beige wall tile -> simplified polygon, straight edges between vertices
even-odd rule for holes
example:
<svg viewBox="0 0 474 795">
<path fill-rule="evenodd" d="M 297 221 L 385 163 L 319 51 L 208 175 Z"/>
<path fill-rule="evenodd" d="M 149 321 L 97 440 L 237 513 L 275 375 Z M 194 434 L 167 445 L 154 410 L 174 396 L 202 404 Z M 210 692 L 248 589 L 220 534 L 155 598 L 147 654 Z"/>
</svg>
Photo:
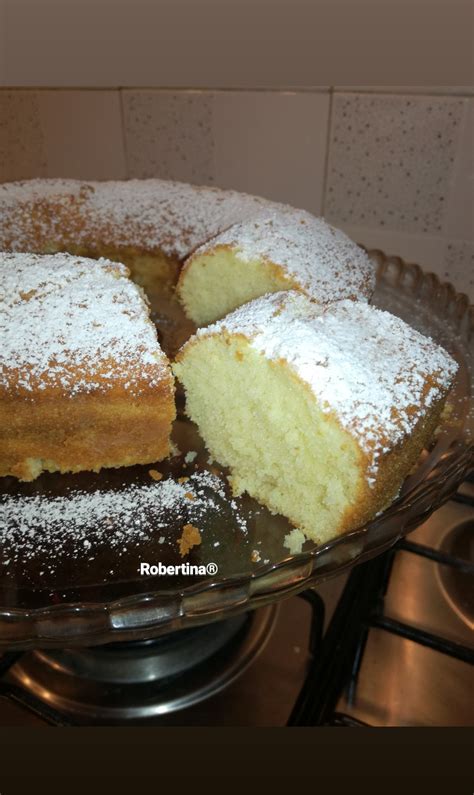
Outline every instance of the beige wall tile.
<svg viewBox="0 0 474 795">
<path fill-rule="evenodd" d="M 172 91 L 124 90 L 122 96 L 129 177 L 158 177 L 200 184 L 212 184 L 214 175 L 213 158 L 214 144 L 212 130 L 212 93 L 197 91 Z"/>
<path fill-rule="evenodd" d="M 44 135 L 47 163 L 47 177 L 66 177 L 82 179 L 120 179 L 126 177 L 126 167 L 119 91 L 85 90 L 45 90 L 38 93 L 38 99 L 41 123 Z"/>
<path fill-rule="evenodd" d="M 405 233 L 393 230 L 342 223 L 338 225 L 355 241 L 371 248 L 378 248 L 388 255 L 399 256 L 407 261 L 416 263 L 425 269 L 438 273 L 442 265 L 442 259 L 445 242 L 442 238 L 429 235 Z"/>
<path fill-rule="evenodd" d="M 363 94 L 334 94 L 331 123 L 330 146 L 325 213 L 331 220 L 364 226 L 389 228 L 407 232 L 439 235 L 443 229 L 449 189 L 455 156 L 459 145 L 459 132 L 466 100 L 460 98 Z"/>
<path fill-rule="evenodd" d="M 451 282 L 458 291 L 467 293 L 474 302 L 474 244 L 468 241 L 452 240 L 447 240 L 442 237 L 419 234 L 411 234 L 394 230 L 366 227 L 343 223 L 339 226 L 355 241 L 368 247 L 379 249 L 388 255 L 399 256 L 407 262 L 413 262 L 421 266 L 424 270 L 436 273 L 443 280 Z"/>
<path fill-rule="evenodd" d="M 451 184 L 448 197 L 444 229 L 447 238 L 460 238 L 466 240 L 474 240 L 474 99 L 465 100 L 458 148 L 455 158 Z"/>
<path fill-rule="evenodd" d="M 7 181 L 44 176 L 46 171 L 46 159 L 43 135 L 40 120 L 37 92 L 25 90 L 0 90 L 0 181 Z"/>
<path fill-rule="evenodd" d="M 450 281 L 469 296 L 472 303 L 474 304 L 474 242 L 470 241 L 452 239 L 446 241 L 443 256 L 443 260 L 445 268 L 444 275 L 446 279 Z"/>
<path fill-rule="evenodd" d="M 124 113 L 129 176 L 138 177 L 156 176 L 202 184 L 211 184 L 262 195 L 309 209 L 315 212 L 320 212 L 325 160 L 329 101 L 329 93 L 244 91 L 125 91 L 123 93 Z"/>
<path fill-rule="evenodd" d="M 319 93 L 272 92 L 219 92 L 215 94 L 213 131 L 215 144 L 215 169 L 216 183 L 220 186 L 257 194 L 320 213 L 324 178 L 329 108 L 329 94 Z"/>
</svg>

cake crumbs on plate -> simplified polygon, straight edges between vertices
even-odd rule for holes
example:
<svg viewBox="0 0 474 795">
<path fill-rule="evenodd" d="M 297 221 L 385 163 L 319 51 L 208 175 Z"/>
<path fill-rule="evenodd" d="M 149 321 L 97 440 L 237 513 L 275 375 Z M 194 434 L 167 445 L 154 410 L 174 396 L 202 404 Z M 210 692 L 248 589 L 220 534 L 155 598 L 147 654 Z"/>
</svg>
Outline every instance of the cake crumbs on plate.
<svg viewBox="0 0 474 795">
<path fill-rule="evenodd" d="M 303 532 L 298 528 L 294 528 L 291 532 L 285 535 L 284 540 L 284 547 L 287 548 L 292 555 L 300 553 L 305 542 L 306 538 Z"/>
<path fill-rule="evenodd" d="M 193 463 L 196 458 L 198 454 L 196 451 L 188 451 L 185 456 L 184 459 L 185 463 L 190 464 L 188 463 Z"/>
<path fill-rule="evenodd" d="M 261 558 L 261 556 L 258 550 L 254 549 L 251 554 L 251 560 L 253 563 L 257 563 L 260 562 Z"/>
<path fill-rule="evenodd" d="M 178 539 L 179 551 L 181 557 L 185 557 L 194 546 L 200 545 L 202 540 L 200 530 L 192 524 L 185 524 L 182 529 L 183 529 L 182 536 Z"/>
<path fill-rule="evenodd" d="M 63 496 L 37 494 L 33 496 L 17 495 L 3 495 L 0 511 L 0 569 L 20 564 L 27 565 L 32 561 L 45 557 L 56 568 L 61 567 L 63 558 L 93 561 L 104 549 L 117 556 L 126 546 L 130 552 L 139 545 L 155 540 L 157 544 L 174 543 L 182 525 L 203 526 L 203 522 L 214 522 L 227 515 L 237 531 L 244 535 L 248 533 L 246 518 L 240 506 L 230 507 L 224 482 L 207 471 L 201 471 L 191 475 L 184 486 L 172 478 L 125 486 L 120 491 L 102 489 L 89 493 L 76 489 Z M 170 524 L 178 528 L 169 534 Z"/>
<path fill-rule="evenodd" d="M 163 476 L 163 474 L 157 470 L 155 469 L 152 469 L 148 470 L 148 473 L 153 480 L 158 481 L 162 480 Z"/>
</svg>

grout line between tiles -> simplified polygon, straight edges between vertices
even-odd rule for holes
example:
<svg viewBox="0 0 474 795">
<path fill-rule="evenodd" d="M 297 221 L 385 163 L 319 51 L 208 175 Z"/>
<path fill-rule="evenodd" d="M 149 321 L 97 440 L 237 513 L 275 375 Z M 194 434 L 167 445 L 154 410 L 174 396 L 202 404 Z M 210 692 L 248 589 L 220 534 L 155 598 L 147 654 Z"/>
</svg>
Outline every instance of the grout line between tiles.
<svg viewBox="0 0 474 795">
<path fill-rule="evenodd" d="M 326 199 L 326 194 L 328 178 L 329 160 L 332 121 L 333 103 L 334 91 L 331 89 L 329 96 L 328 118 L 327 120 L 325 156 L 324 167 L 322 191 L 321 202 L 321 215 L 325 217 Z"/>
<path fill-rule="evenodd" d="M 46 86 L 0 85 L 0 91 L 9 91 L 13 90 L 26 91 L 109 91 L 117 90 L 128 91 L 192 92 L 196 93 L 213 92 L 243 92 L 254 93 L 263 92 L 282 93 L 286 92 L 295 93 L 327 93 L 331 90 L 331 86 L 262 86 L 252 87 L 240 86 L 236 87 L 214 86 L 162 86 L 158 85 L 150 86 L 125 86 L 121 85 L 83 86 Z"/>
<path fill-rule="evenodd" d="M 241 92 L 256 93 L 260 92 L 279 93 L 289 92 L 294 93 L 346 93 L 394 95 L 403 96 L 407 95 L 414 96 L 434 96 L 442 98 L 449 97 L 474 97 L 474 89 L 470 86 L 466 86 L 464 90 L 443 93 L 435 88 L 426 87 L 422 90 L 408 87 L 404 90 L 396 90 L 388 86 L 380 86 L 373 89 L 358 88 L 357 86 L 340 88 L 336 86 L 256 86 L 251 87 L 245 86 L 234 86 L 230 87 L 222 86 L 146 86 L 141 85 L 133 86 L 113 85 L 91 86 L 86 85 L 78 86 L 42 86 L 4 85 L 0 87 L 0 91 L 9 91 L 13 90 L 30 91 L 99 91 L 110 90 L 128 91 L 197 92 Z"/>
<path fill-rule="evenodd" d="M 119 98 L 120 118 L 121 126 L 122 142 L 124 154 L 126 171 L 126 178 L 130 180 L 129 158 L 129 154 L 127 141 L 127 137 L 125 127 L 125 117 L 123 99 L 122 89 L 117 89 Z"/>
<path fill-rule="evenodd" d="M 35 94 L 36 111 L 38 122 L 41 138 L 42 163 L 41 164 L 41 177 L 49 177 L 50 161 L 50 156 L 49 143 L 45 128 L 44 110 L 37 91 Z"/>
<path fill-rule="evenodd" d="M 468 136 L 469 128 L 469 119 L 470 107 L 472 103 L 464 102 L 461 123 L 457 131 L 457 142 L 456 151 L 450 173 L 446 194 L 446 199 L 444 209 L 444 214 L 441 227 L 442 234 L 445 239 L 452 238 L 452 209 L 457 203 L 455 199 L 461 172 L 464 168 L 471 171 L 471 182 L 474 177 L 473 169 L 474 163 L 474 159 L 471 152 L 471 159 L 462 151 L 464 138 Z M 474 206 L 474 202 L 471 195 L 471 219 Z"/>
<path fill-rule="evenodd" d="M 216 134 L 216 101 L 215 92 L 212 92 L 211 97 L 211 119 L 212 141 L 212 185 L 215 187 L 220 187 L 220 181 L 218 171 L 218 164 L 219 160 L 218 155 L 218 148 L 216 144 L 217 139 Z"/>
</svg>

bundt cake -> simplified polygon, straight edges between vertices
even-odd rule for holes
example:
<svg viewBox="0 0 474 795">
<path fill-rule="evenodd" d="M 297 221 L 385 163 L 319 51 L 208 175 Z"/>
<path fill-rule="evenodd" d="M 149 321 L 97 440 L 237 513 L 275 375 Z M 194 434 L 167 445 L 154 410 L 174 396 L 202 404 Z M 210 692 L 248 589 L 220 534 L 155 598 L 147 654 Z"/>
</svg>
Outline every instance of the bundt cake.
<svg viewBox="0 0 474 795">
<path fill-rule="evenodd" d="M 220 321 L 196 333 L 180 351 L 173 369 L 185 388 L 188 414 L 197 424 L 212 456 L 230 469 L 235 493 L 246 491 L 319 542 L 356 527 L 390 503 L 436 425 L 457 366 L 448 354 L 397 318 L 368 306 L 375 284 L 374 266 L 363 250 L 342 233 L 307 212 L 244 194 L 153 179 L 116 182 L 84 182 L 72 180 L 36 180 L 0 185 L 0 248 L 9 253 L 0 254 L 0 435 L 0 474 L 31 481 L 43 471 L 74 472 L 158 461 L 169 454 L 171 426 L 175 416 L 173 375 L 151 324 L 142 286 L 151 300 L 174 289 L 190 319 L 198 326 Z"/>
<path fill-rule="evenodd" d="M 458 365 L 443 349 L 395 317 L 366 303 L 343 300 L 322 308 L 300 293 L 292 291 L 264 296 L 244 306 L 217 323 L 199 331 L 183 346 L 172 369 L 186 390 L 186 412 L 197 425 L 212 457 L 230 470 L 230 479 L 236 495 L 245 491 L 276 513 L 285 515 L 310 538 L 320 543 L 363 524 L 391 502 L 434 430 Z"/>
<path fill-rule="evenodd" d="M 306 212 L 246 194 L 155 179 L 101 182 L 51 179 L 39 179 L 0 185 L 0 250 L 45 253 L 61 251 L 88 257 L 104 257 L 122 262 L 129 267 L 132 279 L 142 286 L 152 301 L 166 288 L 174 286 L 183 265 L 177 292 L 187 314 L 197 324 L 212 322 L 243 303 L 265 293 L 285 289 L 298 289 L 320 303 L 345 298 L 370 300 L 375 284 L 373 264 L 362 250 L 342 233 Z"/>
<path fill-rule="evenodd" d="M 166 357 L 160 348 L 142 291 L 127 278 L 128 270 L 124 265 L 101 259 L 96 261 L 65 254 L 47 255 L 0 253 L 0 476 L 13 475 L 22 480 L 33 480 L 43 471 L 73 472 L 157 461 L 169 455 L 171 424 L 175 417 L 174 380 Z"/>
</svg>

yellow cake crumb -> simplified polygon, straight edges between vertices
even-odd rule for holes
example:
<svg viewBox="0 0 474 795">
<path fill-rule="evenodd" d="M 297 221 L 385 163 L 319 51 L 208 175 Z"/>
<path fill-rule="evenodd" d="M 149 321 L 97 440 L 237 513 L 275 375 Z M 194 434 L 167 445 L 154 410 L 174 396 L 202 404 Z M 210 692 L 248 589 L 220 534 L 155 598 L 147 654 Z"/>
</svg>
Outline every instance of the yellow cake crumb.
<svg viewBox="0 0 474 795">
<path fill-rule="evenodd" d="M 179 548 L 179 552 L 182 557 L 186 556 L 193 547 L 201 544 L 201 536 L 198 528 L 191 524 L 185 524 L 182 529 L 182 534 L 178 542 Z"/>
<path fill-rule="evenodd" d="M 285 535 L 284 540 L 284 545 L 289 551 L 293 555 L 298 554 L 302 552 L 302 548 L 306 540 L 304 533 L 298 528 L 294 528 L 291 532 Z"/>
</svg>

